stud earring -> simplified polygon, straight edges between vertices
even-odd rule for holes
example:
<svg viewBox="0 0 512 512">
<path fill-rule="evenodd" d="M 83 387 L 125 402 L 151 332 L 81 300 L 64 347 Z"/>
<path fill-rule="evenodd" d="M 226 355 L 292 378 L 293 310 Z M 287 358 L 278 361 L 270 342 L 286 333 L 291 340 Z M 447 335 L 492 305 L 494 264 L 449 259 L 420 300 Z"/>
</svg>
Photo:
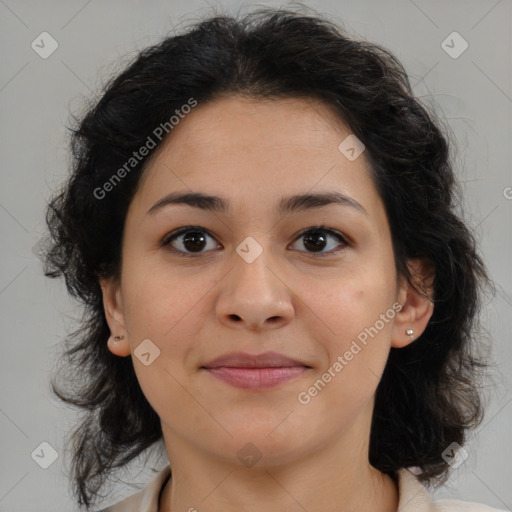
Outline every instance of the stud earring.
<svg viewBox="0 0 512 512">
<path fill-rule="evenodd" d="M 122 336 L 116 336 L 114 337 L 114 341 L 116 341 L 116 342 L 121 340 L 124 339 L 124 335 L 120 335 Z"/>
<path fill-rule="evenodd" d="M 408 329 L 406 332 L 407 335 L 412 336 L 414 335 L 414 331 L 412 329 Z"/>
</svg>

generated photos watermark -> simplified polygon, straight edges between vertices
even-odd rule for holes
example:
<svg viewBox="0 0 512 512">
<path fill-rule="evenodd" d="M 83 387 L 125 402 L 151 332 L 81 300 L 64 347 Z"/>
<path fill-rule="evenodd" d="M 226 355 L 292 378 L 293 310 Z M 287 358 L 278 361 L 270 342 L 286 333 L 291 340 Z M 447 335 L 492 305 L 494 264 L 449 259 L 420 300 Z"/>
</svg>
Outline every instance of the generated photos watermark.
<svg viewBox="0 0 512 512">
<path fill-rule="evenodd" d="M 362 349 L 367 345 L 369 335 L 372 339 L 390 322 L 403 307 L 396 301 L 385 313 L 380 315 L 378 320 L 371 326 L 366 328 L 357 335 L 357 340 L 353 340 L 349 350 L 345 351 L 343 355 L 339 355 L 327 370 L 306 391 L 300 392 L 297 396 L 299 403 L 303 405 L 309 404 L 314 397 L 318 395 L 332 379 L 336 377 Z"/>
<path fill-rule="evenodd" d="M 93 194 L 96 199 L 101 200 L 105 198 L 108 192 L 112 191 L 146 156 L 157 146 L 157 141 L 160 142 L 189 112 L 199 103 L 193 98 L 189 98 L 187 103 L 183 104 L 180 108 L 175 110 L 176 115 L 172 115 L 169 120 L 158 125 L 147 138 L 143 145 L 136 151 L 133 152 L 131 157 L 107 180 L 101 186 L 94 189 Z"/>
</svg>

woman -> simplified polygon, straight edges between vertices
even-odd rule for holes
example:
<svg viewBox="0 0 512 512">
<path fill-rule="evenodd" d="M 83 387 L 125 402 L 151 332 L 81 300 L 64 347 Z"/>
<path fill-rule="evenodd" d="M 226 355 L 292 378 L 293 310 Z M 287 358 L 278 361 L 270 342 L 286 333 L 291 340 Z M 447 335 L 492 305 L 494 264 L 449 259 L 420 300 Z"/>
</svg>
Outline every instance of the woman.
<svg viewBox="0 0 512 512">
<path fill-rule="evenodd" d="M 455 183 L 446 140 L 433 118 L 413 96 L 403 67 L 389 52 L 371 43 L 351 40 L 327 20 L 288 11 L 264 9 L 239 20 L 220 15 L 146 50 L 108 85 L 100 101 L 84 115 L 73 136 L 74 171 L 62 192 L 52 200 L 47 218 L 54 242 L 47 259 L 49 277 L 64 276 L 70 292 L 84 303 L 86 318 L 67 354 L 74 381 L 72 393 L 54 383 L 56 396 L 87 411 L 73 438 L 73 482 L 78 503 L 91 510 L 108 475 L 163 440 L 169 463 L 143 490 L 104 510 L 111 512 L 319 510 L 428 511 L 435 506 L 424 484 L 441 484 L 464 461 L 466 433 L 483 419 L 478 383 L 485 364 L 473 354 L 481 287 L 490 283 L 470 232 L 454 210 Z M 486 506 L 444 499 L 443 510 L 493 510 Z"/>
</svg>

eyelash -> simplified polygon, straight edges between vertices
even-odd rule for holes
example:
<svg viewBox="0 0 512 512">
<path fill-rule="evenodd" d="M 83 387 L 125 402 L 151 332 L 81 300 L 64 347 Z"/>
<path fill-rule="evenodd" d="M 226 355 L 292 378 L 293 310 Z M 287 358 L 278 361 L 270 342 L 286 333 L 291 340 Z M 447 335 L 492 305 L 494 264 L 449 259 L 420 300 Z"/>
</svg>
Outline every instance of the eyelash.
<svg viewBox="0 0 512 512">
<path fill-rule="evenodd" d="M 204 252 L 192 253 L 188 253 L 170 247 L 170 243 L 182 235 L 192 231 L 204 233 L 215 240 L 215 238 L 205 229 L 198 226 L 186 226 L 168 234 L 164 237 L 160 243 L 160 247 L 167 247 L 172 252 L 182 257 L 198 257 L 204 254 Z M 320 258 L 330 256 L 340 251 L 344 248 L 350 245 L 345 238 L 337 231 L 322 225 L 320 226 L 313 226 L 306 229 L 299 233 L 296 240 L 311 232 L 319 232 L 330 235 L 338 239 L 341 243 L 343 247 L 323 253 L 317 253 L 305 251 L 299 251 L 301 252 L 305 252 L 314 257 Z"/>
</svg>

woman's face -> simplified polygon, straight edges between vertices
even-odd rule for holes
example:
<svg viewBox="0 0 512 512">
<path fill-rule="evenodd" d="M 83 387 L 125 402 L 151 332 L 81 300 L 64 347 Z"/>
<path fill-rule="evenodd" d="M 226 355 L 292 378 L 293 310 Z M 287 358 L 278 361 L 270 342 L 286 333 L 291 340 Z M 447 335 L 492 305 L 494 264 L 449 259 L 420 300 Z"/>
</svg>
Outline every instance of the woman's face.
<svg viewBox="0 0 512 512">
<path fill-rule="evenodd" d="M 131 354 L 136 374 L 146 398 L 160 417 L 169 456 L 201 454 L 246 465 L 262 456 L 260 464 L 276 464 L 336 447 L 355 457 L 364 453 L 370 427 L 374 396 L 391 346 L 401 347 L 414 339 L 404 332 L 411 327 L 419 336 L 430 315 L 418 315 L 418 300 L 396 275 L 390 230 L 382 202 L 372 181 L 364 151 L 357 159 L 357 147 L 347 139 L 351 132 L 321 101 L 298 99 L 268 101 L 231 97 L 198 106 L 180 121 L 149 164 L 126 217 L 120 282 L 102 281 L 105 307 L 113 335 L 125 334 L 123 342 L 108 341 L 111 352 L 123 356 Z M 215 365 L 214 359 L 236 353 L 253 356 L 269 352 L 288 358 L 266 360 L 231 358 Z M 218 201 L 170 202 L 171 195 L 200 194 L 222 198 Z M 324 225 L 324 231 L 311 230 Z"/>
</svg>

